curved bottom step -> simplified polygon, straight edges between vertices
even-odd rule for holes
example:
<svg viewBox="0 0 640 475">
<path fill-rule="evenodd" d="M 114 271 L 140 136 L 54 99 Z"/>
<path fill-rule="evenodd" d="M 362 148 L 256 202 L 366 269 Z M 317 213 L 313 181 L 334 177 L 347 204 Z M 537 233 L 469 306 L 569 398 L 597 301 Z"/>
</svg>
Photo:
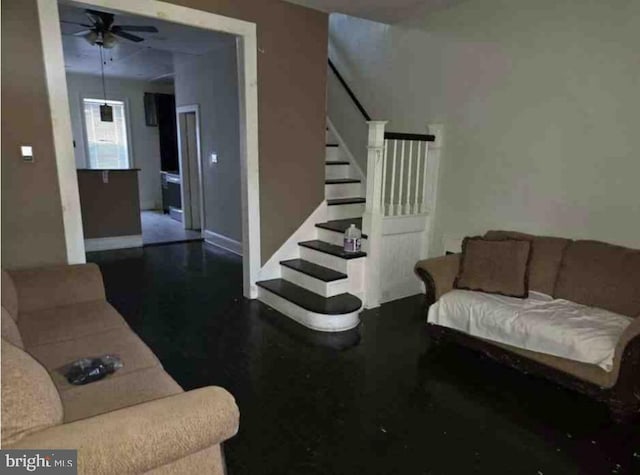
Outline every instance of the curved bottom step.
<svg viewBox="0 0 640 475">
<path fill-rule="evenodd" d="M 260 301 L 307 327 L 314 330 L 326 332 L 337 332 L 349 330 L 356 327 L 359 323 L 359 313 L 362 308 L 362 303 L 358 298 L 349 294 L 344 294 L 327 298 L 315 294 L 282 279 L 276 279 L 257 283 L 259 290 L 258 297 Z"/>
</svg>

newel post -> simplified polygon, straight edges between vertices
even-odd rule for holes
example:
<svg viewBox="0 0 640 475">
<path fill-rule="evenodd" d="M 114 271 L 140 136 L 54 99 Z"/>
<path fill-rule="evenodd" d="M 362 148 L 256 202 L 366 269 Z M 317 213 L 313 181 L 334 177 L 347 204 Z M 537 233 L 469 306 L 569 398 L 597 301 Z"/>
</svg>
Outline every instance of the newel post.
<svg viewBox="0 0 640 475">
<path fill-rule="evenodd" d="M 363 219 L 363 231 L 368 237 L 368 246 L 365 273 L 365 308 L 374 308 L 380 305 L 381 292 L 380 275 L 382 240 L 382 221 L 383 217 L 382 206 L 382 185 L 385 125 L 388 121 L 369 121 L 366 193 L 366 204 Z"/>
</svg>

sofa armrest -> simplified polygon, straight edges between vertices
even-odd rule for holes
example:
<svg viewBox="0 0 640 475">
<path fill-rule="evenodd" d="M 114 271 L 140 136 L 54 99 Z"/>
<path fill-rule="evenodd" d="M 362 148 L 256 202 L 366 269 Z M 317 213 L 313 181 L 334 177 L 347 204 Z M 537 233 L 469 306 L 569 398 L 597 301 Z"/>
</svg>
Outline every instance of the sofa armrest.
<svg viewBox="0 0 640 475">
<path fill-rule="evenodd" d="M 206 387 L 133 406 L 108 413 L 46 429 L 29 435 L 7 448 L 62 449 L 78 449 L 78 461 L 79 473 L 123 474 L 141 473 L 218 444 L 235 435 L 238 429 L 239 413 L 233 397 L 221 387 Z"/>
<path fill-rule="evenodd" d="M 77 303 L 106 299 L 102 276 L 97 264 L 80 264 L 78 265 L 64 265 L 12 271 L 9 272 L 17 291 L 19 313 L 36 311 L 59 306 L 71 305 Z"/>
<path fill-rule="evenodd" d="M 452 289 L 454 281 L 459 269 L 460 254 L 450 254 L 450 255 L 423 260 L 418 262 L 415 267 L 415 271 L 425 284 L 425 290 L 430 304 L 434 302 L 444 294 Z"/>
</svg>

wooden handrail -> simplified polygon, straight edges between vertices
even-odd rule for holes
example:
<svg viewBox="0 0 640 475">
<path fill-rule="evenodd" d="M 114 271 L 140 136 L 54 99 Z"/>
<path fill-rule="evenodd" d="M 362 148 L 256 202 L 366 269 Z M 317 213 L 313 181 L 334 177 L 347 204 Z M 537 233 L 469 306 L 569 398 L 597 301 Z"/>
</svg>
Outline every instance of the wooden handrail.
<svg viewBox="0 0 640 475">
<path fill-rule="evenodd" d="M 385 132 L 384 138 L 388 140 L 407 140 L 412 141 L 431 142 L 435 142 L 435 135 L 425 134 L 399 133 L 395 132 Z"/>
<path fill-rule="evenodd" d="M 364 117 L 366 121 L 372 121 L 370 116 L 359 101 L 351 89 L 346 82 L 333 63 L 329 57 L 328 63 L 332 71 L 333 71 L 337 78 L 345 89 L 347 93 Z"/>
</svg>

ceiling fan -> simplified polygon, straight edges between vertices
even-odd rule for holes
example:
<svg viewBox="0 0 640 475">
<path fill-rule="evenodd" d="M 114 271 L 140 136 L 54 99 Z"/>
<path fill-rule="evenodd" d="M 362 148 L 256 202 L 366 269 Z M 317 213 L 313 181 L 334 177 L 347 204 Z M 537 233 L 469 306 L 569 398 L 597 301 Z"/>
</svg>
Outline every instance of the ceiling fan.
<svg viewBox="0 0 640 475">
<path fill-rule="evenodd" d="M 138 32 L 157 33 L 158 29 L 154 26 L 128 25 L 114 25 L 115 15 L 113 14 L 90 9 L 84 11 L 91 24 L 87 24 L 62 20 L 63 23 L 69 23 L 85 27 L 87 29 L 74 33 L 73 36 L 77 36 L 84 37 L 86 41 L 93 45 L 98 45 L 108 49 L 114 47 L 117 41 L 117 37 L 123 38 L 137 43 L 144 41 L 144 38 L 128 32 Z"/>
</svg>

